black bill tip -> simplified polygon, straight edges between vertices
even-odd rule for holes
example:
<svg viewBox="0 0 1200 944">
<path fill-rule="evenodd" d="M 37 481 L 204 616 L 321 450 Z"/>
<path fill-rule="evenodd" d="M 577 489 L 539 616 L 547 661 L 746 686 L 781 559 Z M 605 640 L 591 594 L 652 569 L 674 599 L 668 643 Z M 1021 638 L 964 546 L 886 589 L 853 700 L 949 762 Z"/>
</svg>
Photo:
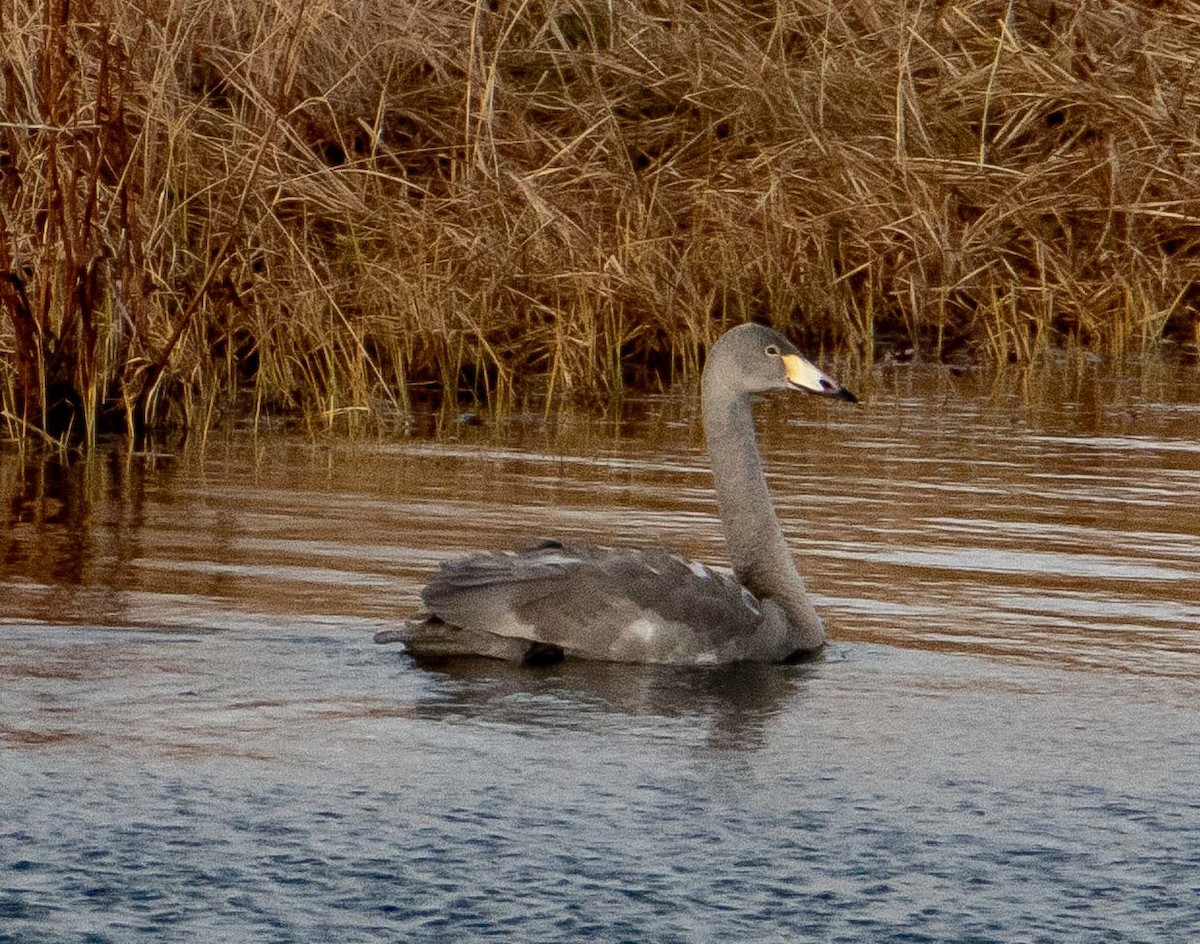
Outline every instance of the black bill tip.
<svg viewBox="0 0 1200 944">
<path fill-rule="evenodd" d="M 857 403 L 858 399 L 853 393 L 843 387 L 831 378 L 822 375 L 820 380 L 821 394 L 825 396 L 838 399 L 852 403 Z"/>
</svg>

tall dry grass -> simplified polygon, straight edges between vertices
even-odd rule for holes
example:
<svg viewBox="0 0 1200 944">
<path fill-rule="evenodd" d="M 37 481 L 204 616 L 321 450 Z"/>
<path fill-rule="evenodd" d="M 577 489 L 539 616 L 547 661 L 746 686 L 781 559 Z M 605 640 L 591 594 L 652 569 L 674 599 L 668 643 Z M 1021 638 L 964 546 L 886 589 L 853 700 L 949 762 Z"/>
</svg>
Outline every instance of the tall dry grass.
<svg viewBox="0 0 1200 944">
<path fill-rule="evenodd" d="M 708 345 L 728 324 L 751 318 L 772 322 L 817 349 L 872 359 L 886 343 L 933 358 L 1030 359 L 1061 343 L 1119 356 L 1169 341 L 1200 342 L 1200 8 L 1196 3 L 837 0 L 0 0 L 0 399 L 10 434 L 93 437 L 99 428 L 206 427 L 229 410 L 288 409 L 325 423 L 405 406 L 421 385 L 505 402 L 535 384 L 552 396 L 601 397 L 696 370 Z"/>
</svg>

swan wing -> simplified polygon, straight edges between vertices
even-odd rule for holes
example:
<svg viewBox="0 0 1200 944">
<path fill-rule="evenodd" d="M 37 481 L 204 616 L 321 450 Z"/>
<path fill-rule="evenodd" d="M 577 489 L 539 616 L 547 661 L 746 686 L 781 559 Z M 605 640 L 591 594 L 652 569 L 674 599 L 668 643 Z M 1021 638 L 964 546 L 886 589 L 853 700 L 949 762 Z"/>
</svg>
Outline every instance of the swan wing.
<svg viewBox="0 0 1200 944">
<path fill-rule="evenodd" d="M 499 636 L 559 649 L 566 655 L 621 661 L 705 664 L 752 658 L 754 647 L 774 609 L 766 607 L 732 577 L 666 551 L 613 549 L 580 543 L 540 541 L 516 551 L 481 553 L 445 564 L 421 593 L 429 615 L 442 623 L 442 632 L 457 627 L 466 637 Z"/>
</svg>

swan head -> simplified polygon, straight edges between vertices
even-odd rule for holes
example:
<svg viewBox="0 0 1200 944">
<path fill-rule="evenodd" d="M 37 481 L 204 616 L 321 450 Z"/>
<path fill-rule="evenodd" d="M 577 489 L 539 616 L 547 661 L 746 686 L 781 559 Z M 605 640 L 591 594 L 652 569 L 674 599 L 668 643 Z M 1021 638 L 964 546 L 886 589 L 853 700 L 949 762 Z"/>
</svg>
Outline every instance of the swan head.
<svg viewBox="0 0 1200 944">
<path fill-rule="evenodd" d="M 762 325 L 747 323 L 729 330 L 713 345 L 703 376 L 706 383 L 716 382 L 748 394 L 764 393 L 775 390 L 796 390 L 857 403 L 857 398 L 833 378 L 819 369 L 789 341 L 779 333 Z"/>
</svg>

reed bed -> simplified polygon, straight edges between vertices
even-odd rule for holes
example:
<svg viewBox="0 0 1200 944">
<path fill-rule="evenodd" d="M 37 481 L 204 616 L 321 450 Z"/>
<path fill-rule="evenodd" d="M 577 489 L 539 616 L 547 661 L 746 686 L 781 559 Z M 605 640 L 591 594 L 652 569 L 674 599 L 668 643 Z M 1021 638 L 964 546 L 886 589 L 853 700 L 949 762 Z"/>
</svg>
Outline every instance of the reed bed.
<svg viewBox="0 0 1200 944">
<path fill-rule="evenodd" d="M 932 360 L 1027 361 L 1061 345 L 1117 357 L 1200 341 L 1200 5 L 1133 2 L 845 0 L 0 0 L 0 408 L 10 436 L 90 440 L 101 430 L 206 429 L 223 416 L 280 410 L 325 423 L 406 411 L 414 393 L 480 397 L 500 406 L 526 394 L 601 400 L 696 372 L 710 343 L 726 326 L 749 318 L 772 323 L 820 353 L 870 362 L 898 348 Z"/>
</svg>

